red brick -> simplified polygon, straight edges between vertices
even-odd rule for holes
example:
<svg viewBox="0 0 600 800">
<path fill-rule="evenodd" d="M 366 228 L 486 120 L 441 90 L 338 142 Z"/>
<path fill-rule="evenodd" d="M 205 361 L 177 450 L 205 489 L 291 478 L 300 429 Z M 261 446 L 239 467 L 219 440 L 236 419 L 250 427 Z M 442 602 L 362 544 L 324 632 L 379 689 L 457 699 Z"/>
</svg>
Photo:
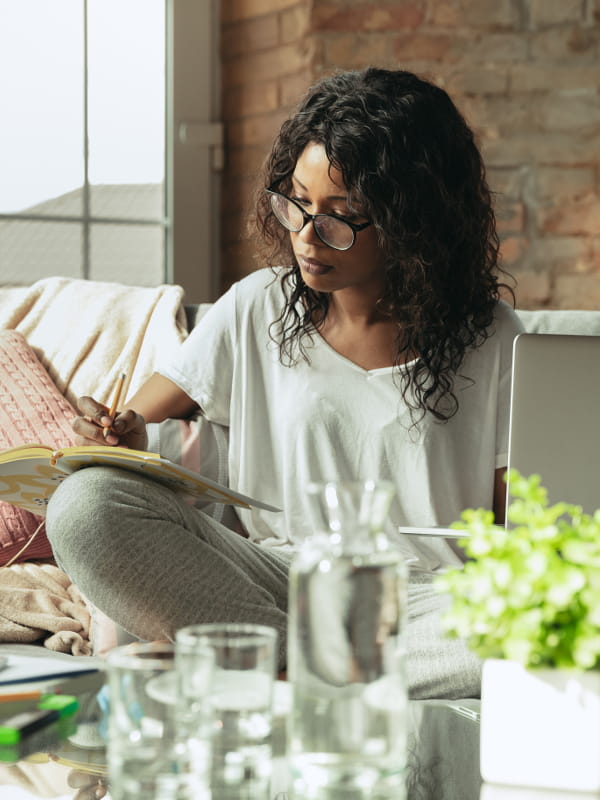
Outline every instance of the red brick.
<svg viewBox="0 0 600 800">
<path fill-rule="evenodd" d="M 523 189 L 527 173 L 523 170 L 519 168 L 514 169 L 510 168 L 487 168 L 487 178 L 490 188 L 497 196 L 496 202 L 505 201 L 513 201 L 517 200 L 523 196 Z"/>
<path fill-rule="evenodd" d="M 544 91 L 551 90 L 556 91 L 567 89 L 579 90 L 585 88 L 597 89 L 598 85 L 598 67 L 596 63 L 585 66 L 574 65 L 567 60 L 565 64 L 538 64 L 532 63 L 515 65 L 509 70 L 510 92 Z"/>
<path fill-rule="evenodd" d="M 291 108 L 296 106 L 305 94 L 307 90 L 314 82 L 314 76 L 309 68 L 299 71 L 293 75 L 284 77 L 279 80 L 279 87 L 280 103 L 283 108 Z"/>
<path fill-rule="evenodd" d="M 469 27 L 478 28 L 498 29 L 503 28 L 519 29 L 521 23 L 518 6 L 511 0 L 499 0 L 482 2 L 482 0 L 462 0 L 461 6 L 463 26 L 466 23 Z"/>
<path fill-rule="evenodd" d="M 455 0 L 439 0 L 433 4 L 429 14 L 428 22 L 436 26 L 445 27 L 455 27 L 462 26 L 464 22 L 464 15 L 462 10 Z"/>
<path fill-rule="evenodd" d="M 291 8 L 282 12 L 279 16 L 280 24 L 280 40 L 282 44 L 290 43 L 306 35 L 310 27 L 311 21 L 310 8 L 307 3 Z"/>
<path fill-rule="evenodd" d="M 481 62 L 489 64 L 492 69 L 499 63 L 508 62 L 523 62 L 529 60 L 529 47 L 528 38 L 519 33 L 499 32 L 488 32 L 484 34 L 479 33 L 476 37 L 471 37 L 469 42 L 465 49 L 465 60 L 471 64 Z"/>
<path fill-rule="evenodd" d="M 579 237 L 581 248 L 581 253 L 573 260 L 561 264 L 560 269 L 555 271 L 561 274 L 587 274 L 595 272 L 600 272 L 600 253 L 596 252 L 590 240 L 583 237 Z"/>
<path fill-rule="evenodd" d="M 598 310 L 600 306 L 600 275 L 593 273 L 582 275 L 560 275 L 555 278 L 555 307 L 566 309 L 584 309 Z"/>
<path fill-rule="evenodd" d="M 245 146 L 257 146 L 262 145 L 266 148 L 270 148 L 274 138 L 287 115 L 285 111 L 279 110 L 270 114 L 259 115 L 243 119 L 230 124 L 228 139 L 238 147 Z"/>
<path fill-rule="evenodd" d="M 448 78 L 446 88 L 452 96 L 456 93 L 485 94 L 506 93 L 508 86 L 508 67 L 499 68 L 495 66 L 477 68 L 461 67 L 460 71 L 453 72 Z"/>
<path fill-rule="evenodd" d="M 274 13 L 257 19 L 246 20 L 235 24 L 224 26 L 222 33 L 221 50 L 226 58 L 245 53 L 276 47 L 279 43 L 279 19 Z"/>
<path fill-rule="evenodd" d="M 279 107 L 279 89 L 277 80 L 272 80 L 254 84 L 249 86 L 237 86 L 223 92 L 223 108 L 225 118 L 229 120 L 240 118 L 275 110 Z"/>
<path fill-rule="evenodd" d="M 488 131 L 488 136 L 492 132 L 501 137 L 505 131 L 516 133 L 523 131 L 534 133 L 538 130 L 537 117 L 537 111 L 534 103 L 531 98 L 525 95 L 509 96 L 502 94 L 495 94 L 479 99 L 477 110 L 476 125 Z"/>
<path fill-rule="evenodd" d="M 531 58 L 535 61 L 547 61 L 559 64 L 566 61 L 572 64 L 592 63 L 596 62 L 598 53 L 598 41 L 600 37 L 600 30 L 596 28 L 568 27 L 559 27 L 533 34 L 531 40 Z"/>
<path fill-rule="evenodd" d="M 233 146 L 228 149 L 226 154 L 227 170 L 227 175 L 233 177 L 245 176 L 248 177 L 258 175 L 266 158 L 268 149 L 263 144 L 251 147 L 241 147 Z"/>
<path fill-rule="evenodd" d="M 297 5 L 300 0 L 221 0 L 221 19 L 222 23 L 233 22 L 252 18 L 279 11 Z"/>
<path fill-rule="evenodd" d="M 537 100 L 536 116 L 540 125 L 543 130 L 570 131 L 593 127 L 600 129 L 600 106 L 597 89 L 582 90 L 569 92 L 565 91 L 552 94 Z M 598 77 L 600 83 L 600 68 L 598 68 Z"/>
<path fill-rule="evenodd" d="M 515 235 L 511 236 L 501 237 L 500 258 L 503 265 L 510 268 L 514 265 L 522 261 L 528 247 L 528 241 L 524 236 Z"/>
<path fill-rule="evenodd" d="M 517 308 L 525 309 L 538 308 L 545 306 L 551 298 L 551 283 L 550 276 L 544 272 L 522 271 L 518 270 L 513 273 L 516 280 L 515 295 Z"/>
<path fill-rule="evenodd" d="M 528 262 L 534 270 L 553 272 L 556 274 L 587 271 L 590 260 L 590 246 L 585 237 L 569 236 L 546 236 L 533 240 L 527 255 Z"/>
<path fill-rule="evenodd" d="M 562 203 L 558 206 L 548 210 L 539 210 L 539 226 L 545 232 L 557 234 L 580 235 L 594 236 L 600 234 L 600 198 L 596 195 L 591 195 L 580 200 L 569 203 Z"/>
<path fill-rule="evenodd" d="M 253 84 L 258 81 L 268 80 L 274 77 L 289 74 L 293 75 L 297 71 L 305 68 L 311 59 L 310 48 L 300 43 L 284 45 L 277 48 L 232 59 L 223 64 L 223 86 L 227 87 Z"/>
<path fill-rule="evenodd" d="M 585 164 L 597 164 L 600 150 L 600 132 L 595 136 L 587 136 L 579 132 L 563 133 L 545 132 L 542 136 L 538 130 L 529 132 L 523 132 L 513 135 L 507 133 L 501 138 L 482 140 L 482 149 L 486 164 L 498 166 L 515 166 L 521 164 L 572 165 Z"/>
<path fill-rule="evenodd" d="M 524 231 L 525 211 L 523 203 L 517 202 L 508 202 L 500 198 L 496 204 L 496 212 L 497 228 L 499 232 L 503 234 L 509 233 L 520 233 Z"/>
<path fill-rule="evenodd" d="M 583 0 L 529 0 L 529 11 L 530 23 L 532 27 L 537 28 L 571 22 L 583 21 L 585 8 Z"/>
<path fill-rule="evenodd" d="M 570 168 L 563 166 L 559 167 L 539 167 L 535 172 L 534 196 L 537 203 L 544 205 L 562 203 L 566 200 L 578 200 L 594 191 L 596 183 L 595 170 L 590 167 Z"/>
<path fill-rule="evenodd" d="M 312 18 L 312 28 L 316 31 L 377 31 L 400 30 L 413 30 L 421 24 L 424 18 L 424 13 L 421 3 L 408 0 L 398 0 L 398 2 L 391 4 L 369 2 L 351 6 L 328 2 L 315 3 Z"/>
<path fill-rule="evenodd" d="M 408 60 L 419 59 L 427 61 L 444 61 L 448 63 L 454 63 L 460 60 L 467 45 L 466 40 L 458 38 L 454 35 L 419 32 L 412 34 L 406 34 L 402 33 L 393 37 L 392 53 L 400 62 Z"/>
<path fill-rule="evenodd" d="M 223 102 L 228 144 L 224 185 L 239 196 L 232 203 L 242 204 L 250 179 L 255 179 L 282 120 L 319 75 L 341 68 L 361 68 L 367 64 L 412 69 L 446 88 L 477 134 L 487 168 L 490 187 L 500 194 L 495 200 L 504 263 L 520 277 L 519 301 L 548 306 L 556 303 L 579 304 L 577 293 L 588 284 L 568 280 L 600 273 L 600 112 L 597 101 L 600 42 L 600 0 L 379 0 L 378 4 L 363 0 L 222 0 L 223 36 Z M 234 252 L 231 240 L 223 249 L 224 280 L 232 280 L 256 268 L 250 244 Z M 225 207 L 223 217 L 229 227 L 227 236 L 245 237 L 241 219 L 229 221 Z M 561 290 L 568 292 L 567 302 L 560 297 Z"/>
<path fill-rule="evenodd" d="M 390 51 L 390 40 L 387 35 L 374 33 L 368 34 L 342 34 L 329 35 L 326 39 L 321 38 L 323 57 L 323 66 L 329 71 L 333 69 L 359 69 L 368 64 L 376 64 L 382 66 L 387 62 Z"/>
</svg>

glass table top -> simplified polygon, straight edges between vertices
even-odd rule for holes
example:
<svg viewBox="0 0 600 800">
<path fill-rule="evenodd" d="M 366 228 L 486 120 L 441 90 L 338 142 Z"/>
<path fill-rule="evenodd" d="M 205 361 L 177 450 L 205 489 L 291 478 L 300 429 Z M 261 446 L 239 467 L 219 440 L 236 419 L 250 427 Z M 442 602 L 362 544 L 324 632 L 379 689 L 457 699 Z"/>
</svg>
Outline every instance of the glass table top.
<svg viewBox="0 0 600 800">
<path fill-rule="evenodd" d="M 98 800 L 112 797 L 107 774 L 105 741 L 103 734 L 105 723 L 100 690 L 103 683 L 103 675 L 98 673 L 86 691 L 79 694 L 80 707 L 68 725 L 62 720 L 31 736 L 20 749 L 0 748 L 0 799 L 5 800 L 32 800 L 36 798 L 57 798 L 61 800 Z M 479 776 L 479 702 L 475 701 L 433 701 L 411 701 L 409 708 L 408 764 L 405 797 L 376 798 L 372 800 L 568 800 L 573 800 L 572 794 L 553 791 L 484 785 Z M 211 800 L 355 800 L 347 794 L 318 793 L 306 798 L 291 793 L 284 751 L 285 718 L 281 716 L 275 720 L 273 774 L 269 786 L 244 782 L 224 792 L 213 793 Z M 578 800 L 599 796 L 577 795 Z"/>
</svg>

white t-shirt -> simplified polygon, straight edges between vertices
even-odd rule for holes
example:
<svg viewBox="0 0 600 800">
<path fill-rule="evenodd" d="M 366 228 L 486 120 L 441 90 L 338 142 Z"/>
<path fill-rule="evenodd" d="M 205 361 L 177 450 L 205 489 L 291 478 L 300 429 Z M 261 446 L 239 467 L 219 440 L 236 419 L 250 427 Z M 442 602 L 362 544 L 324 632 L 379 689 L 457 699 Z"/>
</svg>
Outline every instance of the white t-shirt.
<svg viewBox="0 0 600 800">
<path fill-rule="evenodd" d="M 278 348 L 269 335 L 269 325 L 281 314 L 283 292 L 272 271 L 263 268 L 233 285 L 209 310 L 170 360 L 159 365 L 159 372 L 177 384 L 201 407 L 209 420 L 229 426 L 229 479 L 231 488 L 283 509 L 282 514 L 255 509 L 238 510 L 251 539 L 267 546 L 289 546 L 309 534 L 306 485 L 312 481 L 385 479 L 393 482 L 396 492 L 389 518 L 395 526 L 448 526 L 468 507 L 492 507 L 494 470 L 507 464 L 507 450 L 512 348 L 513 338 L 523 329 L 514 311 L 503 301 L 497 305 L 493 335 L 478 349 L 467 352 L 454 387 L 460 410 L 445 424 L 428 415 L 414 428 L 394 377 L 395 367 L 365 370 L 335 351 L 318 333 L 306 345 L 310 363 L 301 359 L 292 367 L 281 365 Z M 404 535 L 402 548 L 418 557 L 423 568 L 434 569 L 444 564 L 457 563 L 457 557 L 445 540 Z"/>
</svg>

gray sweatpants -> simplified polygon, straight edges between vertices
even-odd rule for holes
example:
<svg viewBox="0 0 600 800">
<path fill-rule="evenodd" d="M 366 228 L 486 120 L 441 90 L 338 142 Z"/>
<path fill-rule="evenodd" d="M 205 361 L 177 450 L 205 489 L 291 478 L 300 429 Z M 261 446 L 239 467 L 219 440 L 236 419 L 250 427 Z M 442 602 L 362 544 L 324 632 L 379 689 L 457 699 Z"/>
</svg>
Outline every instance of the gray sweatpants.
<svg viewBox="0 0 600 800">
<path fill-rule="evenodd" d="M 251 622 L 274 626 L 280 637 L 280 668 L 285 667 L 289 556 L 245 540 L 190 504 L 169 489 L 141 475 L 105 466 L 85 468 L 71 475 L 56 490 L 47 509 L 46 528 L 57 562 L 90 602 L 132 635 L 145 640 L 173 639 L 176 631 L 186 625 L 204 622 Z M 480 663 L 461 641 L 445 639 L 441 631 L 439 618 L 447 600 L 433 592 L 430 577 L 415 572 L 409 587 L 407 672 L 411 697 L 474 697 L 480 693 Z"/>
</svg>

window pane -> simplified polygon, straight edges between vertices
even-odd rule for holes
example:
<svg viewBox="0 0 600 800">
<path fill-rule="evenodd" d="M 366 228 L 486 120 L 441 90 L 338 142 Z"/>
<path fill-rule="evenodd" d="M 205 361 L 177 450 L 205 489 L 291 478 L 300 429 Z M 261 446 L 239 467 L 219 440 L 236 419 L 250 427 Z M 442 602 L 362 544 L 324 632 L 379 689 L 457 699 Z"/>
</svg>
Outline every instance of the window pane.
<svg viewBox="0 0 600 800">
<path fill-rule="evenodd" d="M 82 250 L 82 226 L 78 223 L 17 221 L 0 220 L 0 258 L 2 283 L 18 285 L 28 284 L 42 278 L 57 275 L 76 278 L 81 278 Z"/>
<path fill-rule="evenodd" d="M 89 0 L 88 23 L 88 39 L 89 178 L 91 186 L 90 202 L 92 215 L 162 218 L 164 211 L 163 192 L 165 153 L 165 0 Z M 117 186 L 128 185 L 128 192 L 103 190 Z"/>
<path fill-rule="evenodd" d="M 163 270 L 163 257 L 164 235 L 162 225 L 123 225 L 97 224 L 91 226 L 90 240 L 91 248 L 91 259 L 90 278 L 96 280 L 114 281 L 136 286 L 154 286 L 164 281 Z"/>
<path fill-rule="evenodd" d="M 20 0 L 13 2 L 0 2 L 0 94 L 3 121 L 0 130 L 0 212 L 37 211 L 38 204 L 43 203 L 48 213 L 66 213 L 54 200 L 83 184 L 83 3 L 79 0 Z M 80 195 L 72 199 L 75 204 L 80 202 Z"/>
<path fill-rule="evenodd" d="M 92 187 L 93 211 L 93 216 L 110 217 L 124 219 L 139 219 L 156 218 L 161 213 L 156 210 L 162 206 L 163 184 L 122 184 L 112 183 Z"/>
</svg>

